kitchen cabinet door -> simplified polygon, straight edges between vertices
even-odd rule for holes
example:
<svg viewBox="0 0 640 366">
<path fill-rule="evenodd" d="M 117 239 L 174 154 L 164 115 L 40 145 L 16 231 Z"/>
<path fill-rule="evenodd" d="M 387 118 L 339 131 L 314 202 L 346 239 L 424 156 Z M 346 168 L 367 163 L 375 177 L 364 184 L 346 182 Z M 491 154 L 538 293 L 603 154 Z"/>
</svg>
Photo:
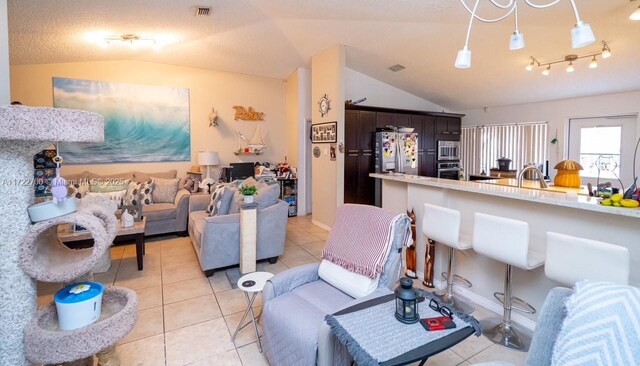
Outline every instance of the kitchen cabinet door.
<svg viewBox="0 0 640 366">
<path fill-rule="evenodd" d="M 358 127 L 359 111 L 351 110 L 345 110 L 345 147 L 347 152 L 352 151 L 358 151 L 358 136 L 359 134 Z"/>
<path fill-rule="evenodd" d="M 449 134 L 448 127 L 448 121 L 447 117 L 436 117 L 436 135 L 441 136 L 446 136 Z"/>
<path fill-rule="evenodd" d="M 436 151 L 436 117 L 430 116 L 425 116 L 423 122 L 423 136 L 421 137 L 421 141 L 423 145 L 422 150 L 429 151 Z"/>
<path fill-rule="evenodd" d="M 425 145 L 423 139 L 425 134 L 424 129 L 424 122 L 425 116 L 421 115 L 411 115 L 410 127 L 414 128 L 414 133 L 418 133 L 418 152 L 425 150 Z"/>
<path fill-rule="evenodd" d="M 351 153 L 347 152 L 345 155 L 344 184 L 344 203 L 358 203 L 358 178 L 359 174 L 358 167 L 359 155 L 356 153 Z"/>
<path fill-rule="evenodd" d="M 436 152 L 434 151 L 427 151 L 426 153 L 425 151 L 424 168 L 424 175 L 430 177 L 437 177 L 437 159 Z"/>
<path fill-rule="evenodd" d="M 386 112 L 377 112 L 376 115 L 376 127 L 379 128 L 385 127 L 385 126 L 394 124 L 394 114 Z"/>
<path fill-rule="evenodd" d="M 358 122 L 358 149 L 362 152 L 373 152 L 375 144 L 376 113 L 377 112 L 365 111 L 359 111 Z"/>
<path fill-rule="evenodd" d="M 398 113 L 394 114 L 394 126 L 401 127 L 399 126 L 405 127 L 409 127 L 411 123 L 411 115 L 402 113 Z"/>
<path fill-rule="evenodd" d="M 375 185 L 374 178 L 369 177 L 369 174 L 374 171 L 374 158 L 373 153 L 361 153 L 358 158 L 358 165 L 357 204 L 374 205 L 375 201 Z"/>
<path fill-rule="evenodd" d="M 461 134 L 461 119 L 459 118 L 448 117 L 447 119 L 447 123 L 448 131 L 451 135 L 458 136 L 458 137 L 453 140 L 460 140 L 459 135 Z"/>
</svg>

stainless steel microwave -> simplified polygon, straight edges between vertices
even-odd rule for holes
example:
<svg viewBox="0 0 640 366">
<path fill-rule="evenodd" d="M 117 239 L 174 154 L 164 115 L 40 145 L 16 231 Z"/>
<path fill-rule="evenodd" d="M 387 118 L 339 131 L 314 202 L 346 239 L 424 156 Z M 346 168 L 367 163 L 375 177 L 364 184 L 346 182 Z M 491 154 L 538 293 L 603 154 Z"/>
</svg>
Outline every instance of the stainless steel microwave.
<svg viewBox="0 0 640 366">
<path fill-rule="evenodd" d="M 460 141 L 438 141 L 438 149 L 437 160 L 460 160 Z"/>
</svg>

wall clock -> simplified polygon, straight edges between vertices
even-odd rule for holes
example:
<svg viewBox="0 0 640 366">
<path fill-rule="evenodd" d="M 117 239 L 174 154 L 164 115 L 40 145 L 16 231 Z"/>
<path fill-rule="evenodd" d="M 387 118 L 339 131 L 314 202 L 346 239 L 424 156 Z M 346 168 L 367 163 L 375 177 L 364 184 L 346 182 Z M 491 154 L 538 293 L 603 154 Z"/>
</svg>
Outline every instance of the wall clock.
<svg viewBox="0 0 640 366">
<path fill-rule="evenodd" d="M 324 94 L 324 96 L 320 98 L 319 102 L 318 103 L 320 112 L 322 117 L 323 117 L 329 113 L 327 112 L 331 109 L 330 106 L 330 101 L 327 96 L 327 94 Z"/>
</svg>

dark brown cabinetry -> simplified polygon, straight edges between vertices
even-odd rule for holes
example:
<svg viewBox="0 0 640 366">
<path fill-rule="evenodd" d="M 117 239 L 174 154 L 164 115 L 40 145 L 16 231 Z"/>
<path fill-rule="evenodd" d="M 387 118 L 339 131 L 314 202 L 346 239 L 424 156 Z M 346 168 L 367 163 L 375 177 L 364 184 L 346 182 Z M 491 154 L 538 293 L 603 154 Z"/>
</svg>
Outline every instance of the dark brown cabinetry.
<svg viewBox="0 0 640 366">
<path fill-rule="evenodd" d="M 374 204 L 374 179 L 369 177 L 369 173 L 374 172 L 374 152 L 375 144 L 376 112 L 370 111 L 345 110 L 345 182 L 344 203 Z"/>
<path fill-rule="evenodd" d="M 424 176 L 437 177 L 437 140 L 460 140 L 461 115 L 435 112 L 414 111 L 364 106 L 357 106 L 347 105 L 345 112 L 345 160 L 344 183 L 344 203 L 375 204 L 375 180 L 369 177 L 370 173 L 374 172 L 375 158 L 375 129 L 387 126 L 405 126 L 414 128 L 414 132 L 418 134 L 418 174 Z"/>
</svg>

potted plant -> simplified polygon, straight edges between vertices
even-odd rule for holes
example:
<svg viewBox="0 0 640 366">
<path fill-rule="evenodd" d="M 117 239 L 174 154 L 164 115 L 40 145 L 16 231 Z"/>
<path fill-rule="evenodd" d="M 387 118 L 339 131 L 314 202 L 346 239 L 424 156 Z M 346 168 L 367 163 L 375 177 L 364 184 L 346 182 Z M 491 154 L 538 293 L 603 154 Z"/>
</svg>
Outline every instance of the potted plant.
<svg viewBox="0 0 640 366">
<path fill-rule="evenodd" d="M 256 186 L 252 185 L 248 185 L 250 186 L 242 186 L 239 188 L 239 192 L 244 196 L 244 202 L 248 204 L 248 203 L 252 203 L 254 202 L 254 198 L 253 196 L 257 194 L 257 190 Z"/>
</svg>

